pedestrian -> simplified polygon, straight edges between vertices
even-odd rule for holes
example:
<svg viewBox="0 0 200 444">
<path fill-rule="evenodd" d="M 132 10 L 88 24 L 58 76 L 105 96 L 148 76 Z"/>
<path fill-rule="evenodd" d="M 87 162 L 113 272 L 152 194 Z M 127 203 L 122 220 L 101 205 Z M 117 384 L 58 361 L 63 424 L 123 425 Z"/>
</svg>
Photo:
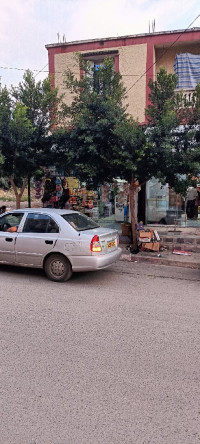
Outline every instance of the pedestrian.
<svg viewBox="0 0 200 444">
<path fill-rule="evenodd" d="M 70 197 L 69 190 L 69 188 L 65 188 L 67 189 L 63 189 L 63 192 L 61 197 L 60 198 L 59 202 L 59 206 L 61 209 L 65 208 L 65 206 L 68 201 Z"/>
<path fill-rule="evenodd" d="M 0 214 L 2 214 L 6 212 L 6 206 L 4 205 L 0 207 Z"/>
<path fill-rule="evenodd" d="M 188 190 L 186 202 L 186 209 L 187 217 L 190 219 L 195 219 L 197 218 L 196 211 L 199 211 L 198 210 L 198 205 L 196 205 L 198 194 L 197 189 L 193 187 L 189 187 Z M 197 210 L 196 209 L 197 207 Z"/>
</svg>

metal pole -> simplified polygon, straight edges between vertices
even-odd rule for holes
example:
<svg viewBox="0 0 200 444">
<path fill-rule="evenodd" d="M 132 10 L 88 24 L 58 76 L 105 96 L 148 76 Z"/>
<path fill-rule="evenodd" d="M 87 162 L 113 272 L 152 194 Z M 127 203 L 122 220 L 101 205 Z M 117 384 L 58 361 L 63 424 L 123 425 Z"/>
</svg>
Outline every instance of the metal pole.
<svg viewBox="0 0 200 444">
<path fill-rule="evenodd" d="M 31 208 L 31 198 L 30 183 L 30 177 L 28 177 L 28 207 Z"/>
</svg>

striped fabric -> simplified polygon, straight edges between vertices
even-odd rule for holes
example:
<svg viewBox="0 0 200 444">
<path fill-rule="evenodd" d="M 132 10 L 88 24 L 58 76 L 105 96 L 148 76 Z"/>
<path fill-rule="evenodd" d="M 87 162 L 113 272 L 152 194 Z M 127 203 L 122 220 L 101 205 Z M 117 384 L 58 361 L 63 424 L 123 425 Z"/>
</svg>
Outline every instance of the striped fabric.
<svg viewBox="0 0 200 444">
<path fill-rule="evenodd" d="M 188 53 L 183 53 L 181 54 L 177 54 L 175 58 L 174 67 L 175 74 L 178 76 L 178 80 L 177 87 L 179 89 L 194 89 L 199 82 L 200 82 L 200 55 L 196 55 Z"/>
</svg>

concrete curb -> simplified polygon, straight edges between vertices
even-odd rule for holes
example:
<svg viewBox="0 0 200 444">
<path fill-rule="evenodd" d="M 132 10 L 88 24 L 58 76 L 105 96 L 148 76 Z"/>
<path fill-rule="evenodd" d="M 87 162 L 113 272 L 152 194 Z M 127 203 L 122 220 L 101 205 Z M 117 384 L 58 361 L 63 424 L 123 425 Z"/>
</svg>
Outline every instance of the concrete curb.
<svg viewBox="0 0 200 444">
<path fill-rule="evenodd" d="M 169 253 L 168 257 L 162 257 L 146 255 L 143 255 L 139 253 L 135 255 L 131 254 L 127 252 L 127 253 L 121 255 L 120 260 L 121 261 L 126 261 L 136 263 L 146 263 L 158 265 L 164 265 L 168 266 L 179 267 L 195 269 L 200 269 L 200 255 L 195 255 L 195 252 L 192 257 L 180 256 L 176 257 L 175 255 Z"/>
<path fill-rule="evenodd" d="M 138 255 L 138 257 L 133 257 L 133 255 L 131 255 L 131 262 L 138 262 L 149 263 L 157 265 L 164 265 L 176 267 L 180 267 L 196 269 L 200 269 L 200 263 L 192 261 L 183 260 L 179 260 L 159 257 L 153 257 L 145 256 L 147 257 L 142 257 Z"/>
</svg>

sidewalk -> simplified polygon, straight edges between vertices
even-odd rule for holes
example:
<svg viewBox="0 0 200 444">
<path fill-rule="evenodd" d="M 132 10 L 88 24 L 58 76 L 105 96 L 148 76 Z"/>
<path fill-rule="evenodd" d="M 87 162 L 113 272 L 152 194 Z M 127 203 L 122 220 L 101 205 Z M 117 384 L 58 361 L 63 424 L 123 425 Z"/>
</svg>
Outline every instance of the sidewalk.
<svg viewBox="0 0 200 444">
<path fill-rule="evenodd" d="M 148 263 L 158 265 L 163 265 L 183 267 L 187 268 L 200 269 L 200 227 L 182 227 L 175 230 L 172 226 L 170 227 L 150 227 L 157 230 L 161 239 L 160 246 L 161 247 L 159 252 L 149 251 L 142 251 L 140 250 L 138 254 L 131 254 L 129 249 L 130 243 L 130 239 L 120 235 L 120 246 L 122 249 L 121 261 L 128 261 L 138 263 Z M 173 249 L 188 251 L 190 251 L 191 255 L 174 254 Z"/>
<path fill-rule="evenodd" d="M 167 251 L 156 253 L 158 252 L 149 252 L 141 251 L 137 254 L 132 254 L 126 249 L 126 245 L 121 244 L 120 246 L 122 249 L 122 254 L 120 260 L 123 261 L 128 261 L 138 263 L 140 262 L 153 264 L 158 265 L 163 265 L 183 267 L 187 268 L 200 269 L 200 253 L 192 253 L 191 256 L 177 255 L 173 254 L 172 251 Z"/>
</svg>

